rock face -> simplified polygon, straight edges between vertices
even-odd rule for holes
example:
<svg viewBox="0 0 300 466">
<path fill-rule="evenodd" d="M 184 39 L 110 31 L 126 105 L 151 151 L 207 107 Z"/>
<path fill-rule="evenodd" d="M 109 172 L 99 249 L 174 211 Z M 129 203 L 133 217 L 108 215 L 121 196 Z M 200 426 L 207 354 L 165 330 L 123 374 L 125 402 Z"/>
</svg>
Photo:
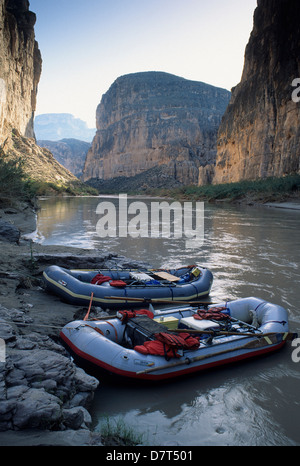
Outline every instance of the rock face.
<svg viewBox="0 0 300 466">
<path fill-rule="evenodd" d="M 293 80 L 300 77 L 300 34 L 299 19 L 296 13 L 299 8 L 298 0 L 271 0 L 265 1 L 259 0 L 254 16 L 254 25 L 249 42 L 246 48 L 244 68 L 241 81 L 232 91 L 232 97 L 221 123 L 218 136 L 218 152 L 213 183 L 231 182 L 246 179 L 254 179 L 273 176 L 281 176 L 299 171 L 300 131 L 300 103 L 292 101 L 292 93 L 297 90 L 292 85 Z"/>
<path fill-rule="evenodd" d="M 6 139 L 2 146 L 3 154 L 12 159 L 20 159 L 24 162 L 23 165 L 24 172 L 33 179 L 45 182 L 54 183 L 58 185 L 66 185 L 70 183 L 77 182 L 79 181 L 73 174 L 60 164 L 56 160 L 53 155 L 48 149 L 38 147 L 34 138 L 27 138 L 22 136 L 17 130 L 13 129 L 10 135 Z"/>
<path fill-rule="evenodd" d="M 91 144 L 87 142 L 75 139 L 70 139 L 66 138 L 58 141 L 40 140 L 36 141 L 38 145 L 47 149 L 52 153 L 57 161 L 66 168 L 77 177 L 81 177 L 87 153 L 89 149 Z"/>
<path fill-rule="evenodd" d="M 0 0 L 0 156 L 5 155 L 10 158 L 25 159 L 24 170 L 34 179 L 58 183 L 77 181 L 76 177 L 59 164 L 48 150 L 42 150 L 35 144 L 33 123 L 37 94 L 37 88 L 41 72 L 42 61 L 37 42 L 35 41 L 34 26 L 36 19 L 35 14 L 29 10 L 29 0 Z"/>
<path fill-rule="evenodd" d="M 30 428 L 43 429 L 87 429 L 91 422 L 91 416 L 87 410 L 93 398 L 94 392 L 99 384 L 98 380 L 90 376 L 72 362 L 63 348 L 48 337 L 34 332 L 22 335 L 16 327 L 29 324 L 33 321 L 24 311 L 16 310 L 9 310 L 0 305 L 0 316 L 1 328 L 0 335 L 2 346 L 0 365 L 0 432 L 8 430 L 18 430 Z"/>
<path fill-rule="evenodd" d="M 14 225 L 8 222 L 1 220 L 0 221 L 0 237 L 2 241 L 14 243 L 18 243 L 20 238 L 20 232 L 18 228 Z"/>
<path fill-rule="evenodd" d="M 97 109 L 97 131 L 86 159 L 83 175 L 85 181 L 95 178 L 106 180 L 122 176 L 132 177 L 152 168 L 164 165 L 165 174 L 185 184 L 198 184 L 198 170 L 200 166 L 215 162 L 217 132 L 221 118 L 228 104 L 231 95 L 228 91 L 199 82 L 190 81 L 170 74 L 159 72 L 145 72 L 123 76 L 117 79 L 103 97 Z"/>
<path fill-rule="evenodd" d="M 0 145 L 9 135 L 12 127 L 18 129 L 22 136 L 30 137 L 34 137 L 33 128 L 33 119 L 36 103 L 37 88 L 40 77 L 42 61 L 37 42 L 35 41 L 34 28 L 36 17 L 34 13 L 29 10 L 29 4 L 28 0 L 0 0 L 0 112 Z"/>
</svg>

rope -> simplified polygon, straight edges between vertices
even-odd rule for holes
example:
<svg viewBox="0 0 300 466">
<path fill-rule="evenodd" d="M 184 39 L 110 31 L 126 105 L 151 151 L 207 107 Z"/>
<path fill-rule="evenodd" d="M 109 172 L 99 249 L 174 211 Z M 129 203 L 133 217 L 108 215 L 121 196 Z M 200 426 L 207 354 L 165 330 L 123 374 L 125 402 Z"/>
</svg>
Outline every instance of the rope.
<svg viewBox="0 0 300 466">
<path fill-rule="evenodd" d="M 53 325 L 47 324 L 37 324 L 31 323 L 19 322 L 11 321 L 4 319 L 3 318 L 3 322 L 9 324 L 25 326 L 27 326 L 31 325 L 37 327 L 44 327 L 57 329 L 61 330 L 62 328 L 63 327 L 58 327 Z"/>
<path fill-rule="evenodd" d="M 44 327 L 61 330 L 64 326 L 60 327 L 48 324 L 38 324 L 21 322 L 17 322 L 6 320 L 3 319 L 3 323 L 11 324 L 14 325 L 27 326 L 40 327 Z M 115 327 L 110 322 L 106 321 L 104 321 L 114 327 L 115 333 L 116 331 Z M 87 326 L 95 329 L 95 327 L 90 326 L 86 324 L 85 325 Z M 84 322 L 89 322 L 89 320 L 88 320 Z M 90 319 L 93 320 L 98 320 L 96 319 Z"/>
<path fill-rule="evenodd" d="M 174 300 L 174 296 L 173 291 L 171 287 L 171 285 L 169 285 L 169 288 L 171 292 L 171 300 L 173 301 Z"/>
<path fill-rule="evenodd" d="M 92 291 L 89 305 L 88 311 L 86 315 L 83 320 L 86 321 L 88 319 L 90 312 L 93 298 L 93 294 L 94 295 Z"/>
<path fill-rule="evenodd" d="M 196 291 L 197 297 L 198 300 L 198 290 L 196 286 L 192 283 L 189 284 L 192 285 Z"/>
<path fill-rule="evenodd" d="M 111 322 L 107 321 L 104 322 L 112 326 L 115 332 L 116 341 L 118 341 L 118 336 L 117 331 L 113 324 Z M 102 334 L 104 335 L 103 332 Z"/>
</svg>

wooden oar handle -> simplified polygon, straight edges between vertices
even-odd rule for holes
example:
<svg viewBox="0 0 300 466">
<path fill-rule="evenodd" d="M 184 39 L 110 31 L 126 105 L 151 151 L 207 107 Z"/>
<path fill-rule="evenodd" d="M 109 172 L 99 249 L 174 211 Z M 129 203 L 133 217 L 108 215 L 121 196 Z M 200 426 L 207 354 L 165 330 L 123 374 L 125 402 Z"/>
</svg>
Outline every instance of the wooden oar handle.
<svg viewBox="0 0 300 466">
<path fill-rule="evenodd" d="M 235 336 L 233 335 L 242 336 L 259 336 L 264 334 L 247 333 L 243 332 L 235 332 L 219 330 L 201 330 L 186 328 L 188 329 L 173 329 L 170 331 L 174 332 L 181 333 L 202 334 L 215 335 L 215 336 L 220 335 Z"/>
<path fill-rule="evenodd" d="M 103 297 L 106 299 L 125 301 L 129 301 L 145 303 L 167 304 L 173 304 L 192 305 L 190 306 L 197 305 L 213 305 L 218 303 L 211 302 L 197 301 L 193 301 L 169 300 L 161 298 L 139 298 L 131 297 L 123 296 L 125 297 L 108 296 Z"/>
</svg>

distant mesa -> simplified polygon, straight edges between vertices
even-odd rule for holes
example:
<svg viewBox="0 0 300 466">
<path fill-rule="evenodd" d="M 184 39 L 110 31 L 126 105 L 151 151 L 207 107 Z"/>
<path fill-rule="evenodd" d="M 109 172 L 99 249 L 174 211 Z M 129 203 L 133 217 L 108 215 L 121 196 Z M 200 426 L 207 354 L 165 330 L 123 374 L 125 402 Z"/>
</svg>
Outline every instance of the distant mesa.
<svg viewBox="0 0 300 466">
<path fill-rule="evenodd" d="M 34 128 L 36 139 L 40 140 L 57 141 L 63 139 L 76 139 L 81 141 L 90 142 L 92 141 L 96 131 L 96 129 L 88 128 L 86 122 L 67 113 L 51 113 L 47 114 L 42 114 L 35 117 L 34 124 Z"/>
<path fill-rule="evenodd" d="M 97 131 L 87 156 L 83 173 L 83 180 L 109 180 L 124 177 L 135 177 L 157 167 L 161 169 L 169 181 L 173 180 L 180 184 L 198 184 L 199 168 L 215 163 L 217 151 L 217 134 L 221 119 L 229 102 L 231 94 L 229 91 L 200 82 L 188 80 L 168 73 L 154 71 L 129 74 L 118 78 L 103 97 L 97 109 L 96 116 Z M 154 179 L 148 176 L 147 184 Z"/>
</svg>

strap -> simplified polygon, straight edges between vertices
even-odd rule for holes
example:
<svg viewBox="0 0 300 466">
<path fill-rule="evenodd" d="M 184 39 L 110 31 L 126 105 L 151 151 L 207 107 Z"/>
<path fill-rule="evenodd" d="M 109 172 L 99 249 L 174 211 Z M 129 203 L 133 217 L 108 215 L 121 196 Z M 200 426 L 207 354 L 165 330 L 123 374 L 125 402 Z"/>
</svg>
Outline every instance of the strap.
<svg viewBox="0 0 300 466">
<path fill-rule="evenodd" d="M 110 321 L 107 320 L 104 322 L 112 326 L 115 332 L 116 340 L 117 342 L 118 340 L 118 336 L 117 331 L 115 327 Z"/>
</svg>

